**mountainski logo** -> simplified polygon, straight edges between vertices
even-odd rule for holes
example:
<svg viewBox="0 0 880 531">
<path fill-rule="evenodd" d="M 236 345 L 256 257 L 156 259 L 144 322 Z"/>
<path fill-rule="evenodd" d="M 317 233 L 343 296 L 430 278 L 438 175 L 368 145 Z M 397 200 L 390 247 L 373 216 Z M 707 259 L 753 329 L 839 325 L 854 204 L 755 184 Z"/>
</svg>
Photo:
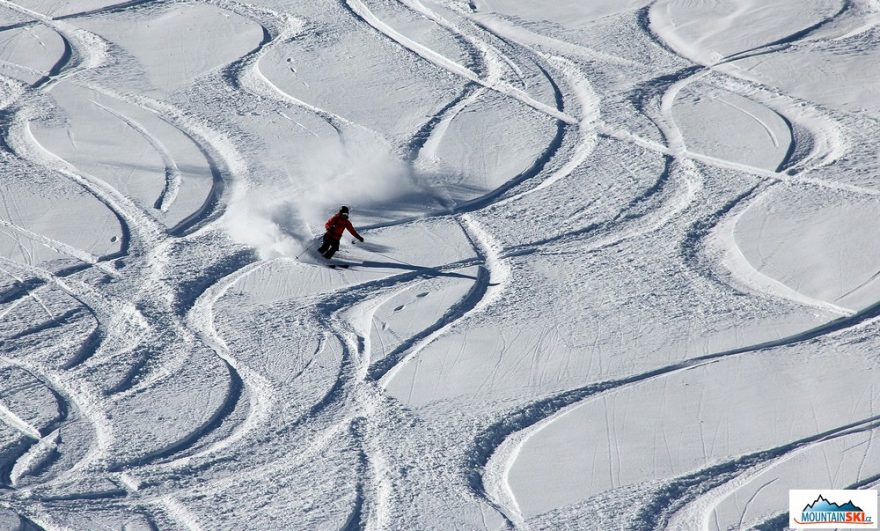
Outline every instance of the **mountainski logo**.
<svg viewBox="0 0 880 531">
<path fill-rule="evenodd" d="M 877 528 L 877 515 L 878 495 L 876 490 L 790 490 L 789 495 L 789 527 L 802 529 L 807 528 L 832 528 L 845 529 L 849 528 L 868 529 Z"/>
</svg>

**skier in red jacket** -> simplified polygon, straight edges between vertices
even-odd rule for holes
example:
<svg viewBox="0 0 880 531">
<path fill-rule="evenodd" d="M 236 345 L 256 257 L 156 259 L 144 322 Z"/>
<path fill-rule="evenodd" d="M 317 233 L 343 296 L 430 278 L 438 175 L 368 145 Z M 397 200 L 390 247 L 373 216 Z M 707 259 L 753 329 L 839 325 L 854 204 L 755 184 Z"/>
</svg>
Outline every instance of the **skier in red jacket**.
<svg viewBox="0 0 880 531">
<path fill-rule="evenodd" d="M 326 233 L 323 237 L 323 241 L 321 246 L 318 251 L 325 258 L 330 259 L 339 250 L 340 241 L 346 229 L 356 238 L 363 243 L 364 238 L 357 233 L 348 218 L 349 210 L 348 206 L 342 206 L 338 213 L 334 214 L 325 224 Z"/>
</svg>

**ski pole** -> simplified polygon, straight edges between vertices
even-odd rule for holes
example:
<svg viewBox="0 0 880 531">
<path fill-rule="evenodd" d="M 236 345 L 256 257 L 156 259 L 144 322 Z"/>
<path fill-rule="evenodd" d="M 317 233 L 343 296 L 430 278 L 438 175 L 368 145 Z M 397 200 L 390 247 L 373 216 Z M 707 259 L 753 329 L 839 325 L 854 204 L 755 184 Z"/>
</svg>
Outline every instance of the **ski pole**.
<svg viewBox="0 0 880 531">
<path fill-rule="evenodd" d="M 314 243 L 317 239 L 317 237 L 314 237 L 309 240 L 309 242 L 304 244 L 303 248 L 300 253 L 296 255 L 295 260 L 299 260 L 300 256 L 301 256 L 309 250 L 310 245 Z"/>
</svg>

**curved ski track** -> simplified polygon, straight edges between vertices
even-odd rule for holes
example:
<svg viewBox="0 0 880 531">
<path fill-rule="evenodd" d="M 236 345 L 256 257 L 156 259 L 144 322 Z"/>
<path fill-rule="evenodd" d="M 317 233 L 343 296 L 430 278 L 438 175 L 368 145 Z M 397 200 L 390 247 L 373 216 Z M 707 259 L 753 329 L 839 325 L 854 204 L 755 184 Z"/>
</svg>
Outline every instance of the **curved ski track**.
<svg viewBox="0 0 880 531">
<path fill-rule="evenodd" d="M 468 470 L 485 472 L 471 473 L 469 481 L 476 493 L 487 498 L 491 505 L 499 509 L 514 527 L 527 527 L 505 478 L 519 449 L 530 436 L 569 410 L 606 393 L 668 375 L 681 369 L 730 357 L 789 345 L 876 320 L 879 302 L 859 312 L 848 309 L 834 309 L 844 316 L 816 328 L 781 339 L 690 359 L 685 362 L 614 382 L 592 384 L 580 389 L 571 390 L 533 403 L 505 415 L 502 420 L 486 429 L 477 438 L 467 464 Z M 798 175 L 807 171 L 788 169 L 799 166 L 813 169 L 833 163 L 842 153 L 835 151 L 814 151 L 802 160 L 792 162 L 791 157 L 795 150 L 793 126 L 788 118 L 771 107 L 790 127 L 792 134 L 792 143 L 784 160 L 775 171 L 760 169 L 688 151 L 672 115 L 672 105 L 677 94 L 687 85 L 716 71 L 714 67 L 759 54 L 771 53 L 790 47 L 846 12 L 849 6 L 846 2 L 837 14 L 810 27 L 777 41 L 726 57 L 714 65 L 695 65 L 648 82 L 636 92 L 640 107 L 645 110 L 649 101 L 659 99 L 659 114 L 648 113 L 663 134 L 668 145 L 659 149 L 647 141 L 639 144 L 662 153 L 667 153 L 687 165 L 690 159 L 723 168 L 734 169 L 780 182 L 801 182 L 858 194 L 877 195 L 877 190 L 832 183 Z M 652 514 L 650 508 L 679 507 L 693 492 L 705 492 L 713 482 L 729 481 L 730 477 L 719 472 L 733 467 L 739 472 L 761 467 L 764 462 L 809 444 L 819 444 L 837 432 L 828 432 L 783 447 L 740 458 L 710 471 L 702 471 L 682 481 L 694 481 L 688 488 L 681 488 L 677 482 L 660 494 L 643 514 Z M 762 193 L 755 194 L 749 191 L 712 216 L 711 226 L 701 221 L 692 230 L 687 245 L 695 245 L 742 199 L 756 201 L 772 187 L 766 187 Z M 660 46 L 672 54 L 676 53 L 650 28 L 651 5 L 642 9 L 638 16 L 639 24 Z M 659 522 L 646 516 L 642 521 L 645 529 L 661 528 L 668 517 Z M 792 301 L 823 307 L 830 304 L 799 296 Z M 752 82 L 733 78 L 733 82 L 752 88 L 767 89 Z M 632 136 L 609 129 L 605 129 L 613 138 L 628 139 Z M 868 430 L 877 428 L 876 416 L 866 420 Z M 533 245 L 513 251 L 517 254 L 531 252 Z M 693 165 L 688 165 L 691 172 L 699 173 Z M 848 435 L 852 426 L 842 427 Z M 588 227 L 587 232 L 595 231 L 595 227 Z"/>
<path fill-rule="evenodd" d="M 483 196 L 422 217 L 386 223 L 382 227 L 444 219 L 455 219 L 474 246 L 474 258 L 441 266 L 431 271 L 412 271 L 346 287 L 302 303 L 314 307 L 310 319 L 321 326 L 342 351 L 337 378 L 325 395 L 288 426 L 271 426 L 277 391 L 266 377 L 239 360 L 214 323 L 214 305 L 243 279 L 268 263 L 236 260 L 214 267 L 193 268 L 182 259 L 184 245 L 218 241 L 216 225 L 227 199 L 226 179 L 248 179 L 248 165 L 229 138 L 189 110 L 140 95 L 120 93 L 78 78 L 78 73 L 101 66 L 109 48 L 99 37 L 75 27 L 76 19 L 149 7 L 151 2 L 135 0 L 53 19 L 7 0 L 0 3 L 59 33 L 65 50 L 48 72 L 3 110 L 4 154 L 43 168 L 80 186 L 114 214 L 124 234 L 119 253 L 101 258 L 0 219 L 1 227 L 83 264 L 66 273 L 9 263 L 19 273 L 16 289 L 2 295 L 3 318 L 27 298 L 39 301 L 38 292 L 57 288 L 82 305 L 98 324 L 77 355 L 64 365 L 0 356 L 0 363 L 25 370 L 52 391 L 63 413 L 56 423 L 40 427 L 30 425 L 0 402 L 0 419 L 23 434 L 28 442 L 0 482 L 12 488 L 3 492 L 0 504 L 47 528 L 59 525 L 50 513 L 61 498 L 52 494 L 87 472 L 110 480 L 119 489 L 103 497 L 150 514 L 150 519 L 195 529 L 203 524 L 180 498 L 215 493 L 243 479 L 270 478 L 297 468 L 344 436 L 356 448 L 358 481 L 354 503 L 344 529 L 385 529 L 393 526 L 395 483 L 387 471 L 394 457 L 370 440 L 372 433 L 410 423 L 412 415 L 383 392 L 389 381 L 427 346 L 481 314 L 514 282 L 508 260 L 530 252 L 552 253 L 556 247 L 579 241 L 596 250 L 661 229 L 700 199 L 705 178 L 695 161 L 771 181 L 767 186 L 757 185 L 690 227 L 681 260 L 701 274 L 720 279 L 699 267 L 701 242 L 718 223 L 780 183 L 877 196 L 876 190 L 818 179 L 807 175 L 845 155 L 832 121 L 816 105 L 808 109 L 826 120 L 827 130 L 808 130 L 816 140 L 812 149 L 801 155 L 794 141 L 779 168 L 757 168 L 689 151 L 671 111 L 678 92 L 697 80 L 719 84 L 775 111 L 795 131 L 786 110 L 801 103 L 720 68 L 743 58 L 778 52 L 811 38 L 851 9 L 847 1 L 836 15 L 786 37 L 729 56 L 712 65 L 692 64 L 674 72 L 663 72 L 632 91 L 635 106 L 656 124 L 664 139 L 662 146 L 601 120 L 601 103 L 580 60 L 622 65 L 631 61 L 525 30 L 520 32 L 473 17 L 479 7 L 471 1 L 469 10 L 450 5 L 461 21 L 444 17 L 417 0 L 401 0 L 400 6 L 449 32 L 473 60 L 463 66 L 399 32 L 372 12 L 365 0 L 339 0 L 349 13 L 408 52 L 462 79 L 461 95 L 445 104 L 399 147 L 410 161 L 417 161 L 433 138 L 438 143 L 450 122 L 487 91 L 495 91 L 555 120 L 556 133 L 529 168 Z M 95 176 L 88 175 L 39 144 L 30 129 L 31 105 L 59 82 L 75 83 L 157 114 L 191 140 L 207 159 L 215 181 L 204 205 L 174 227 L 164 227 L 149 210 L 168 211 L 180 185 L 179 167 L 159 138 L 133 120 L 105 106 L 98 105 L 136 131 L 160 154 L 166 168 L 166 184 L 155 205 L 141 205 Z M 528 438 L 569 410 L 601 396 L 696 367 L 744 355 L 758 355 L 877 321 L 880 302 L 816 327 L 783 338 L 709 354 L 613 380 L 596 382 L 535 399 L 501 414 L 479 429 L 456 473 L 462 487 L 514 529 L 527 527 L 505 478 L 518 450 Z M 506 248 L 480 221 L 480 212 L 524 199 L 546 188 L 563 185 L 567 176 L 587 162 L 599 136 L 634 143 L 663 157 L 666 166 L 655 182 L 620 208 L 614 217 L 541 240 Z M 110 456 L 114 437 L 112 405 L 170 383 L 198 348 L 214 353 L 224 370 L 216 376 L 226 382 L 224 397 L 205 420 L 174 441 L 131 460 Z M 375 311 L 395 294 L 438 272 L 455 272 L 476 265 L 479 272 L 468 292 L 428 327 L 406 339 L 384 359 L 370 363 L 370 329 Z M 832 439 L 878 428 L 877 416 L 735 459 L 672 481 L 647 507 L 665 506 L 663 523 L 701 503 L 728 495 L 738 479 L 758 473 L 800 451 Z M 230 0 L 206 2 L 259 23 L 265 36 L 257 48 L 216 72 L 216 78 L 244 97 L 269 98 L 314 112 L 342 136 L 345 128 L 365 126 L 287 94 L 263 75 L 258 64 L 267 51 L 304 31 L 302 21 L 294 16 Z M 255 463 L 233 477 L 205 479 L 200 474 L 216 464 L 245 455 L 249 445 L 265 441 L 267 432 L 283 445 L 304 444 L 305 451 L 277 450 L 273 462 Z M 526 92 L 522 72 L 530 63 L 541 71 L 554 90 L 554 106 L 539 101 Z M 94 376 L 115 357 L 147 350 L 151 353 L 132 362 L 128 376 L 113 385 Z M 78 422 L 90 425 L 90 447 L 70 463 L 64 456 L 77 453 L 57 433 Z M 651 28 L 651 5 L 634 14 L 634 22 L 671 55 L 676 53 Z M 139 473 L 177 475 L 180 487 L 142 485 Z M 173 278 L 179 274 L 194 275 L 202 288 L 195 294 L 180 294 Z M 142 286 L 135 301 L 125 300 L 107 285 Z M 23 476 L 30 476 L 27 486 L 16 488 Z M 370 130 L 390 146 L 395 143 Z"/>
<path fill-rule="evenodd" d="M 151 111 L 160 110 L 162 118 L 192 140 L 207 159 L 215 178 L 207 202 L 175 227 L 167 228 L 158 223 L 150 212 L 103 181 L 83 173 L 40 145 L 30 131 L 28 102 L 53 87 L 60 80 L 74 78 L 78 72 L 99 66 L 105 49 L 98 37 L 5 1 L 2 5 L 26 14 L 58 32 L 64 42 L 65 52 L 46 77 L 38 81 L 14 103 L 12 119 L 3 132 L 12 154 L 73 181 L 107 207 L 119 220 L 124 236 L 119 254 L 98 258 L 4 221 L 4 226 L 122 282 L 142 285 L 141 299 L 131 304 L 98 292 L 88 282 L 31 267 L 28 272 L 46 285 L 55 285 L 85 306 L 100 323 L 78 356 L 58 368 L 46 362 L 26 363 L 4 358 L 6 364 L 22 366 L 47 384 L 63 402 L 68 413 L 63 423 L 90 422 L 96 435 L 87 453 L 65 471 L 54 471 L 50 463 L 39 465 L 49 473 L 37 469 L 27 473 L 39 476 L 39 484 L 16 490 L 2 502 L 40 524 L 51 524 L 51 517 L 31 502 L 23 505 L 17 499 L 28 499 L 36 488 L 42 491 L 67 480 L 81 469 L 98 467 L 110 479 L 118 465 L 106 455 L 113 439 L 113 424 L 101 402 L 111 404 L 172 379 L 177 369 L 189 356 L 187 350 L 200 342 L 214 351 L 227 367 L 228 394 L 206 421 L 176 442 L 143 455 L 138 463 L 145 464 L 195 450 L 224 420 L 245 394 L 253 411 L 230 435 L 203 448 L 202 453 L 216 452 L 239 439 L 260 420 L 265 400 L 272 400 L 260 378 L 230 356 L 203 316 L 210 311 L 201 300 L 214 301 L 232 282 L 206 278 L 211 287 L 186 316 L 178 315 L 176 285 L 166 275 L 173 267 L 171 253 L 178 240 L 195 237 L 222 213 L 223 178 L 236 168 L 235 153 L 206 123 L 200 123 L 168 105 L 133 96 L 121 97 L 92 84 L 87 87 Z M 158 351 L 167 350 L 172 354 L 157 372 L 138 365 L 128 384 L 109 387 L 86 376 L 114 355 L 135 351 L 148 344 Z M 173 201 L 179 181 L 176 163 L 157 137 L 135 122 L 106 107 L 100 106 L 143 135 L 165 160 L 168 182 L 154 208 L 167 211 Z M 77 449 L 58 442 L 57 431 L 43 428 L 38 438 L 27 430 L 34 447 L 41 446 L 62 457 L 54 460 L 66 463 L 65 454 L 75 455 Z M 32 469 L 33 451 L 23 454 L 12 470 L 12 486 L 24 469 Z M 86 14 L 92 15 L 135 6 L 142 2 L 131 2 Z M 121 257 L 126 258 L 123 270 L 107 264 Z M 16 297 L 34 296 L 35 287 L 22 290 Z M 83 270 L 79 268 L 65 275 L 72 275 Z"/>
</svg>

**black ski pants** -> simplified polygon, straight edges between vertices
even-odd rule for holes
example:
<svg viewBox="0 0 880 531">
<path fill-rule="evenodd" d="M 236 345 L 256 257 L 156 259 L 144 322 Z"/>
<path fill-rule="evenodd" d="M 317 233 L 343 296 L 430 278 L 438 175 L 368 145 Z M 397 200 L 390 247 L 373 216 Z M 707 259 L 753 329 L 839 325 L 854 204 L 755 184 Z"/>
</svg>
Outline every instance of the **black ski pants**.
<svg viewBox="0 0 880 531">
<path fill-rule="evenodd" d="M 339 250 L 340 241 L 332 237 L 329 233 L 325 233 L 322 244 L 318 251 L 321 255 L 328 259 L 332 258 L 332 256 Z"/>
</svg>

